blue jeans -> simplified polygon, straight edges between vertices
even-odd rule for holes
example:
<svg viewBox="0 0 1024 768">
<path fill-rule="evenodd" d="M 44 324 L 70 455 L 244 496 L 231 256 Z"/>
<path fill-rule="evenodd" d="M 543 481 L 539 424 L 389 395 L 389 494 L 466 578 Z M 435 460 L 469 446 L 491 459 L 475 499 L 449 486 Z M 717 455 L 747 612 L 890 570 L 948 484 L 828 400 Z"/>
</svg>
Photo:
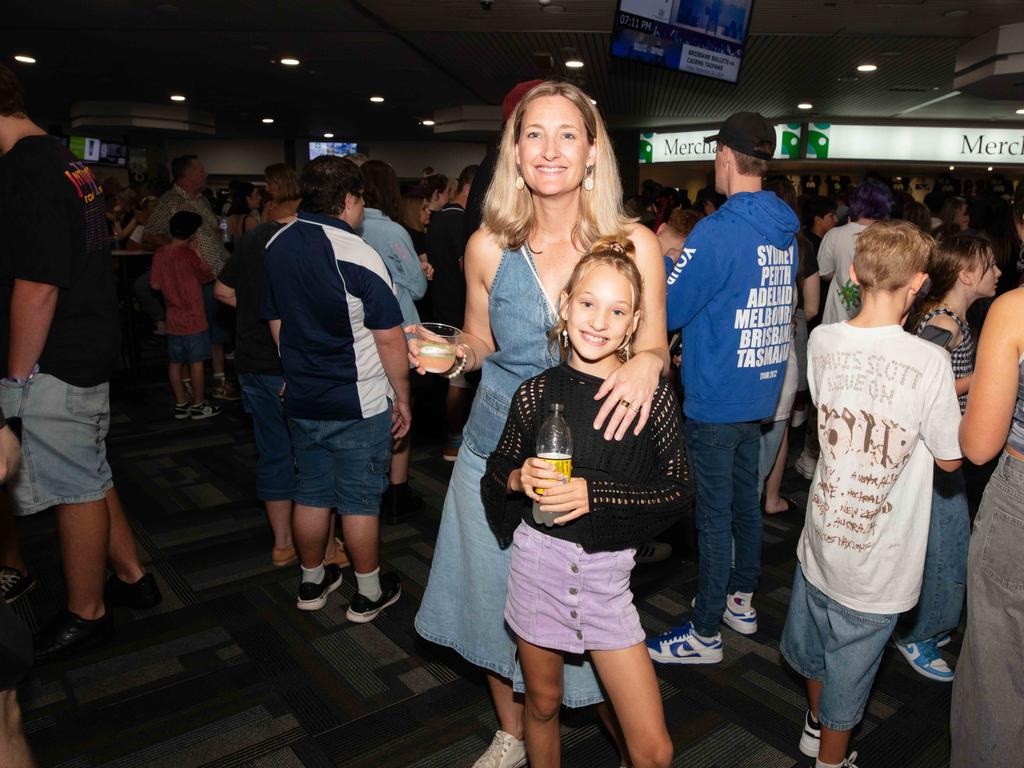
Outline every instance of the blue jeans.
<svg viewBox="0 0 1024 768">
<path fill-rule="evenodd" d="M 758 469 L 761 426 L 759 422 L 716 424 L 689 419 L 683 427 L 697 483 L 696 520 L 698 530 L 699 568 L 698 592 L 692 615 L 693 624 L 698 634 L 708 637 L 718 634 L 727 594 L 739 591 L 752 592 L 756 590 L 760 569 L 762 537 L 762 522 L 759 500 Z"/>
<path fill-rule="evenodd" d="M 268 374 L 242 373 L 238 377 L 245 411 L 253 417 L 255 440 L 258 453 L 256 481 L 256 495 L 262 501 L 293 500 L 296 490 L 296 470 L 288 424 L 279 393 L 283 383 L 283 376 Z"/>
<path fill-rule="evenodd" d="M 915 610 L 903 615 L 907 626 L 898 632 L 903 643 L 915 643 L 933 639 L 958 627 L 966 593 L 968 551 L 970 539 L 970 522 L 962 470 L 948 473 L 936 467 L 934 473 L 930 524 L 921 593 Z"/>
</svg>

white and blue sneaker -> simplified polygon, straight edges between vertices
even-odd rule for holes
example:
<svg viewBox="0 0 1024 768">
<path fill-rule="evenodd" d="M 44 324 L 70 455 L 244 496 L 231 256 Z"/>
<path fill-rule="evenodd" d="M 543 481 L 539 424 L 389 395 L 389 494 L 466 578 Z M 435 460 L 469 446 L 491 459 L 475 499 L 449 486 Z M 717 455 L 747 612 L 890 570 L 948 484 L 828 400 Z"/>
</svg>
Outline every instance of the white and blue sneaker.
<svg viewBox="0 0 1024 768">
<path fill-rule="evenodd" d="M 757 630 L 757 612 L 752 606 L 750 593 L 737 592 L 727 595 L 726 606 L 723 615 L 723 622 L 729 627 L 738 633 L 745 635 L 755 634 Z"/>
<path fill-rule="evenodd" d="M 702 640 L 695 632 L 691 621 L 680 627 L 674 628 L 646 642 L 649 654 L 654 661 L 671 664 L 713 664 L 721 662 L 723 658 L 723 645 L 720 634 L 708 640 Z"/>
<path fill-rule="evenodd" d="M 751 600 L 752 594 L 738 592 L 727 595 L 725 609 L 723 613 L 722 621 L 729 627 L 738 633 L 745 635 L 751 635 L 757 632 L 757 611 L 752 607 Z M 691 608 L 695 605 L 695 597 L 691 601 Z"/>
<path fill-rule="evenodd" d="M 928 640 L 917 643 L 908 643 L 896 642 L 897 648 L 910 664 L 912 669 L 923 676 L 936 681 L 950 683 L 954 680 L 955 673 L 941 656 L 934 640 Z"/>
</svg>

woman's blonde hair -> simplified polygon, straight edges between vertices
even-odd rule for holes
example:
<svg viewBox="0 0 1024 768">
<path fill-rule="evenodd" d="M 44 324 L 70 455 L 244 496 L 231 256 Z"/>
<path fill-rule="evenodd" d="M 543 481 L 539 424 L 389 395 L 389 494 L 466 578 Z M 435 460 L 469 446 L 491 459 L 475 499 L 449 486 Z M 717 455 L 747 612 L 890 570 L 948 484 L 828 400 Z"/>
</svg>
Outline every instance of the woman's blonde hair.
<svg viewBox="0 0 1024 768">
<path fill-rule="evenodd" d="M 265 167 L 264 175 L 266 180 L 277 184 L 279 190 L 274 202 L 278 203 L 296 200 L 300 199 L 300 187 L 298 174 L 290 167 L 282 162 Z"/>
<path fill-rule="evenodd" d="M 635 261 L 635 248 L 632 242 L 624 238 L 602 238 L 595 242 L 589 253 L 582 257 L 574 269 L 564 289 L 565 297 L 560 303 L 557 322 L 548 332 L 548 343 L 558 348 L 560 359 L 564 362 L 568 356 L 569 346 L 562 336 L 567 330 L 567 322 L 562 316 L 567 309 L 582 280 L 595 268 L 601 266 L 609 266 L 627 279 L 632 292 L 631 309 L 633 316 L 633 326 L 616 351 L 617 356 L 621 362 L 627 362 L 632 353 L 632 340 L 640 321 L 643 286 L 643 279 Z"/>
<path fill-rule="evenodd" d="M 590 250 L 601 236 L 625 240 L 627 219 L 622 206 L 622 187 L 610 138 L 603 120 L 588 96 L 576 86 L 564 82 L 544 81 L 528 91 L 513 111 L 506 124 L 500 144 L 500 152 L 493 178 L 486 194 L 483 210 L 483 223 L 494 235 L 502 248 L 515 249 L 527 242 L 533 223 L 533 199 L 528 187 L 516 189 L 516 179 L 520 176 L 516 161 L 516 149 L 527 107 L 536 99 L 549 96 L 561 96 L 573 104 L 581 113 L 589 144 L 596 147 L 595 163 L 588 171 L 593 184 L 592 189 L 581 188 L 578 217 L 573 230 L 573 242 L 582 250 Z"/>
</svg>

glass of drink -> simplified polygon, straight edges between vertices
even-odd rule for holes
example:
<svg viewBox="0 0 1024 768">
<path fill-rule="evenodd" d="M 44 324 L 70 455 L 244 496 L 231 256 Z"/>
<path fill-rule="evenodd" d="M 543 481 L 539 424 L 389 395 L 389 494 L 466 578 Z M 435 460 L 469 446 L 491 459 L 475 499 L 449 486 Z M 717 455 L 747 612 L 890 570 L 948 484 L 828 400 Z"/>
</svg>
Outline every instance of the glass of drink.
<svg viewBox="0 0 1024 768">
<path fill-rule="evenodd" d="M 442 374 L 450 370 L 456 362 L 456 350 L 461 340 L 461 329 L 448 325 L 439 323 L 421 323 L 416 326 L 416 337 L 419 348 L 418 357 L 423 368 L 428 372 Z"/>
</svg>

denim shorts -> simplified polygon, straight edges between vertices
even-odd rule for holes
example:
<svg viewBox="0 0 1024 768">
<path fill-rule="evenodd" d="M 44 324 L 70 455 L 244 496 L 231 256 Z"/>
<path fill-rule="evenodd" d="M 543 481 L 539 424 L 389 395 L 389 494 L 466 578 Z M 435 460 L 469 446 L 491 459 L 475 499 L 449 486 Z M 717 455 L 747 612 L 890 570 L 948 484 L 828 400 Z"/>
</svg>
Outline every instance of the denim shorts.
<svg viewBox="0 0 1024 768">
<path fill-rule="evenodd" d="M 296 471 L 288 424 L 279 393 L 283 383 L 283 377 L 279 375 L 250 373 L 240 373 L 238 377 L 244 410 L 252 416 L 257 450 L 256 495 L 262 501 L 293 500 L 296 490 Z"/>
<path fill-rule="evenodd" d="M 505 619 L 517 636 L 536 646 L 577 654 L 592 650 L 617 650 L 631 647 L 643 641 L 645 636 L 630 588 L 630 575 L 635 564 L 635 549 L 587 553 L 578 544 L 547 535 L 521 522 L 514 534 L 509 574 Z"/>
<path fill-rule="evenodd" d="M 295 502 L 310 507 L 327 508 L 336 507 L 339 513 L 353 515 L 379 515 L 381 497 L 389 482 L 388 473 L 391 455 L 391 408 L 367 419 L 345 420 L 317 420 L 289 418 L 288 422 L 298 475 Z"/>
<path fill-rule="evenodd" d="M 807 582 L 798 563 L 796 570 L 788 613 L 781 639 L 780 650 L 791 667 L 803 677 L 823 682 L 819 705 L 819 721 L 827 727 L 839 731 L 849 731 L 860 721 L 886 645 L 893 633 L 899 614 L 874 614 L 857 611 L 840 604 Z"/>
<path fill-rule="evenodd" d="M 167 334 L 168 361 L 172 363 L 187 363 L 200 362 L 211 359 L 212 354 L 210 334 L 207 330 L 195 334 L 185 335 Z"/>
<path fill-rule="evenodd" d="M 39 373 L 23 386 L 0 382 L 0 405 L 5 416 L 22 418 L 22 463 L 16 473 L 7 480 L 17 515 L 28 515 L 59 505 L 86 503 L 102 499 L 113 485 L 111 472 L 106 455 L 105 439 L 110 424 L 109 383 L 88 387 L 75 387 L 49 374 Z"/>
</svg>

